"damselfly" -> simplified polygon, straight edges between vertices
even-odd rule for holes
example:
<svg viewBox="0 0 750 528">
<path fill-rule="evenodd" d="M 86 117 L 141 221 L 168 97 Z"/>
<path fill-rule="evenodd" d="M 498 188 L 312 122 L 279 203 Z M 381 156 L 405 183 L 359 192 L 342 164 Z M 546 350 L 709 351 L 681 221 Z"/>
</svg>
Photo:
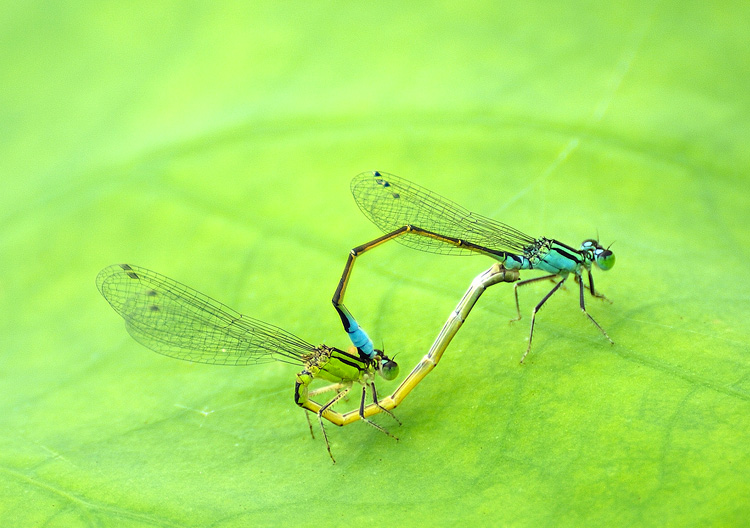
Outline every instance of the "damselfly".
<svg viewBox="0 0 750 528">
<path fill-rule="evenodd" d="M 377 412 L 385 412 L 398 421 L 392 413 L 380 405 L 374 382 L 376 374 L 388 380 L 396 379 L 399 370 L 398 365 L 381 351 L 375 350 L 372 357 L 354 355 L 326 345 L 315 346 L 280 328 L 243 315 L 187 286 L 154 272 L 134 265 L 120 264 L 107 267 L 98 274 L 96 284 L 102 295 L 125 321 L 127 330 L 134 339 L 149 349 L 164 355 L 193 362 L 220 365 L 251 365 L 275 360 L 304 367 L 296 376 L 294 399 L 297 405 L 317 415 L 331 459 L 335 462 L 323 423 L 323 417 L 340 427 L 360 419 L 386 434 L 393 435 L 366 417 Z M 342 415 L 330 408 L 348 393 L 355 383 L 363 386 L 359 409 Z M 312 395 L 334 389 L 339 392 L 323 406 L 311 399 Z M 334 385 L 311 391 L 310 384 L 317 379 L 326 380 Z M 367 389 L 372 395 L 372 408 L 365 413 Z"/>
<path fill-rule="evenodd" d="M 505 224 L 472 212 L 445 198 L 403 178 L 391 174 L 376 171 L 361 173 L 352 180 L 351 190 L 359 208 L 385 235 L 351 250 L 340 281 L 332 300 L 349 335 L 364 342 L 354 318 L 342 303 L 356 257 L 392 239 L 409 247 L 433 253 L 460 255 L 483 254 L 499 261 L 505 268 L 514 270 L 533 269 L 548 272 L 544 276 L 516 282 L 514 289 L 518 320 L 521 316 L 517 287 L 540 281 L 561 278 L 533 309 L 527 349 L 521 359 L 522 363 L 531 348 L 536 314 L 544 304 L 565 282 L 569 275 L 573 274 L 580 287 L 580 307 L 583 313 L 601 332 L 612 343 L 606 332 L 585 310 L 584 289 L 588 288 L 593 297 L 606 298 L 595 290 L 592 272 L 592 264 L 603 270 L 610 270 L 615 263 L 615 256 L 609 248 L 602 247 L 596 239 L 586 239 L 578 250 L 554 239 L 531 237 Z M 589 285 L 585 287 L 582 275 L 585 270 L 588 276 Z M 374 348 L 370 342 L 359 347 Z"/>
</svg>

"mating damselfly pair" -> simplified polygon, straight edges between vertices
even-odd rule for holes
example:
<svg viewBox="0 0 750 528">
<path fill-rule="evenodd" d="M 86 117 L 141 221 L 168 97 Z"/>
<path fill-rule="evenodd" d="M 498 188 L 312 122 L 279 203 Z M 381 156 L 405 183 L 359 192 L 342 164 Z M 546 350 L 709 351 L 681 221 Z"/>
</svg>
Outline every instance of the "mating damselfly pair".
<svg viewBox="0 0 750 528">
<path fill-rule="evenodd" d="M 352 182 L 351 188 L 358 207 L 386 234 L 351 250 L 332 302 L 353 345 L 351 352 L 324 345 L 315 346 L 280 328 L 243 315 L 185 285 L 144 268 L 128 264 L 112 265 L 102 270 L 96 279 L 99 291 L 125 321 L 128 332 L 141 344 L 161 354 L 193 362 L 223 365 L 250 365 L 274 360 L 303 366 L 295 379 L 294 399 L 296 404 L 317 416 L 331 460 L 335 462 L 323 423 L 323 418 L 340 427 L 360 420 L 395 438 L 388 430 L 368 418 L 383 411 L 400 424 L 391 412 L 438 363 L 447 347 L 486 288 L 500 282 L 513 282 L 518 320 L 521 316 L 517 287 L 542 280 L 561 278 L 533 310 L 528 345 L 521 362 L 530 351 L 536 313 L 572 273 L 580 286 L 580 307 L 588 319 L 611 341 L 606 333 L 584 308 L 584 289 L 588 288 L 592 296 L 604 298 L 595 290 L 591 273 L 592 264 L 606 271 L 614 265 L 614 254 L 592 239 L 585 240 L 578 250 L 552 239 L 530 237 L 507 225 L 471 212 L 444 198 L 403 178 L 375 171 L 359 174 Z M 377 395 L 375 380 L 378 375 L 390 381 L 398 377 L 399 368 L 395 361 L 377 348 L 343 303 L 355 260 L 360 255 L 391 240 L 424 251 L 443 254 L 483 254 L 499 261 L 475 278 L 440 331 L 428 352 L 390 396 Z M 355 383 L 362 388 L 358 409 L 343 413 L 336 412 L 332 407 L 349 393 Z M 547 272 L 545 276 L 519 281 L 519 270 L 535 269 Z M 322 405 L 312 398 L 327 391 L 335 391 L 336 395 Z M 312 382 L 319 379 L 330 383 L 326 387 L 310 390 Z M 584 272 L 588 275 L 589 287 L 584 286 Z"/>
</svg>

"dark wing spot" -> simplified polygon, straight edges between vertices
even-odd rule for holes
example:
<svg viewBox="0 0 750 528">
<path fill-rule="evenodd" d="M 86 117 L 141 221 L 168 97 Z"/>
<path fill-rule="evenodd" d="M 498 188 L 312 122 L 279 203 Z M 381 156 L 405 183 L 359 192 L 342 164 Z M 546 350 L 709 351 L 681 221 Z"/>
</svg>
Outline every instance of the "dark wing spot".
<svg viewBox="0 0 750 528">
<path fill-rule="evenodd" d="M 155 312 L 160 311 L 160 308 L 156 305 L 150 305 L 149 308 L 150 311 Z"/>
<path fill-rule="evenodd" d="M 154 297 L 158 295 L 156 291 L 154 290 L 150 290 L 145 294 L 150 297 Z"/>
<path fill-rule="evenodd" d="M 390 187 L 390 183 L 383 179 L 379 177 L 376 177 L 375 182 L 377 182 L 375 183 L 384 187 Z M 381 176 L 379 174 L 379 173 L 376 173 L 376 176 Z"/>
<path fill-rule="evenodd" d="M 126 264 L 119 264 L 120 267 L 125 271 L 126 271 L 128 276 L 133 279 L 140 279 L 140 277 L 135 273 L 130 265 Z"/>
</svg>

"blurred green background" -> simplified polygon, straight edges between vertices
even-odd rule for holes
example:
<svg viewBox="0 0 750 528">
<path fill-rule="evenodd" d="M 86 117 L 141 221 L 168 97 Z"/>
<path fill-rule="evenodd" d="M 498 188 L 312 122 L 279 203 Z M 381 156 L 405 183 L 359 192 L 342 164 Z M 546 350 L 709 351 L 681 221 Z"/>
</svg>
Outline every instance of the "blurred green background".
<svg viewBox="0 0 750 528">
<path fill-rule="evenodd" d="M 0 517 L 6 526 L 279 526 L 455 524 L 533 526 L 742 525 L 750 518 L 750 393 L 749 150 L 750 9 L 745 2 L 594 2 L 460 2 L 239 3 L 146 2 L 4 3 L 0 9 L 0 341 Z M 575 287 L 556 295 L 539 315 L 532 355 L 520 366 L 531 310 L 549 285 L 527 286 L 520 295 L 525 320 L 510 326 L 515 310 L 510 286 L 499 285 L 486 293 L 438 367 L 396 411 L 402 428 L 381 415 L 375 419 L 400 437 L 395 441 L 362 424 L 327 429 L 339 463 L 332 465 L 319 438 L 311 439 L 302 413 L 292 402 L 295 368 L 277 363 L 236 369 L 195 365 L 159 356 L 135 343 L 93 285 L 98 270 L 114 262 L 133 262 L 173 277 L 252 316 L 279 325 L 314 343 L 348 345 L 330 301 L 349 249 L 380 234 L 357 210 L 347 187 L 353 175 L 372 168 L 392 172 L 535 236 L 552 236 L 573 245 L 596 235 L 618 255 L 614 270 L 596 274 L 597 285 L 614 303 L 589 302 L 590 312 L 617 343 L 611 347 L 579 313 Z M 472 278 L 492 263 L 485 259 L 435 256 L 391 244 L 364 256 L 355 270 L 347 303 L 373 337 L 407 370 L 420 359 Z M 396 384 L 379 383 L 383 395 Z M 356 407 L 355 397 L 338 409 Z"/>
</svg>

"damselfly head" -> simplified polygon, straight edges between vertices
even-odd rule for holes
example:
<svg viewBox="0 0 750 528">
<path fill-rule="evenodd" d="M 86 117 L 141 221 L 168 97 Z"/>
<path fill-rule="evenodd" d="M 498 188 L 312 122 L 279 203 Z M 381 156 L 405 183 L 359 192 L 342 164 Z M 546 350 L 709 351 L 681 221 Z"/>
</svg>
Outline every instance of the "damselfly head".
<svg viewBox="0 0 750 528">
<path fill-rule="evenodd" d="M 611 269 L 615 263 L 615 254 L 608 248 L 602 247 L 597 240 L 591 239 L 587 239 L 582 243 L 581 248 L 582 251 L 592 251 L 594 262 L 598 268 L 605 271 Z"/>
<path fill-rule="evenodd" d="M 399 373 L 399 367 L 397 363 L 380 351 L 376 351 L 379 353 L 376 357 L 378 371 L 383 378 L 390 381 L 396 378 Z"/>
</svg>

